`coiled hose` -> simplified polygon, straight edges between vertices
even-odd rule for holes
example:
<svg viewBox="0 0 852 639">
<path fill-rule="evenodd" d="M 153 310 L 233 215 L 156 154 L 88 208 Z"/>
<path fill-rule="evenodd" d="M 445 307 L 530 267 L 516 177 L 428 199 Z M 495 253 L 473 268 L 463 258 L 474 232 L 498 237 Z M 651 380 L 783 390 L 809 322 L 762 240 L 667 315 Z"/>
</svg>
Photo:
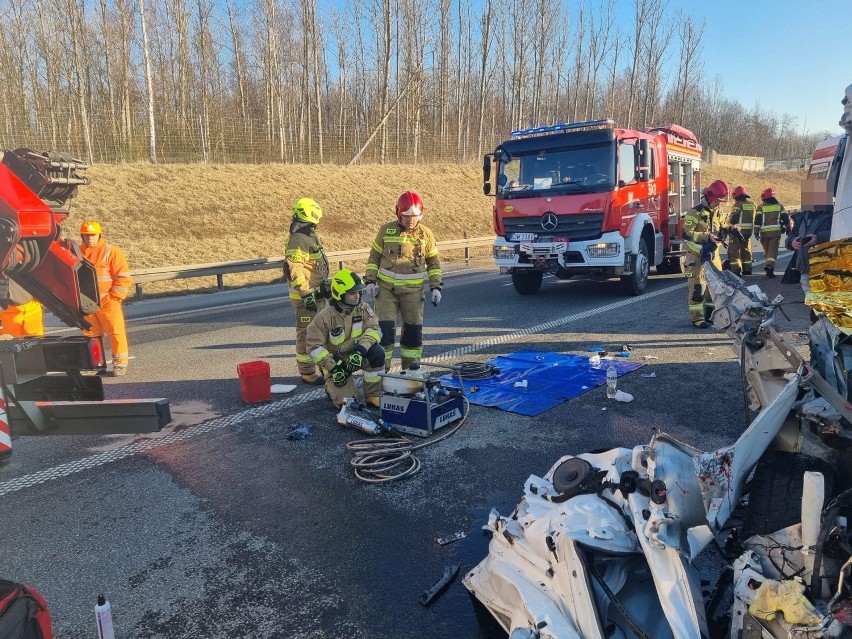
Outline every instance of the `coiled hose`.
<svg viewBox="0 0 852 639">
<path fill-rule="evenodd" d="M 347 444 L 347 449 L 354 454 L 350 462 L 356 477 L 363 482 L 377 484 L 398 480 L 415 475 L 421 468 L 421 463 L 414 453 L 418 450 L 445 440 L 459 430 L 466 420 L 470 411 L 470 404 L 465 394 L 463 380 L 482 380 L 499 374 L 499 370 L 492 365 L 475 362 L 462 362 L 454 367 L 454 373 L 459 380 L 464 406 L 463 415 L 459 422 L 440 436 L 417 444 L 406 437 L 356 440 Z"/>
</svg>

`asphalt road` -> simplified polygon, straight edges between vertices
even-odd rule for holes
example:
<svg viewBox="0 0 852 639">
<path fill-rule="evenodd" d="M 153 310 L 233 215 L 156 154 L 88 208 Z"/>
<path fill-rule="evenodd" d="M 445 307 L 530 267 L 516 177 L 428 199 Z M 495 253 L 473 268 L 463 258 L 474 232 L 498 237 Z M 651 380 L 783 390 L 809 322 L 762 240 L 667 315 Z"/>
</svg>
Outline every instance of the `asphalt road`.
<svg viewBox="0 0 852 639">
<path fill-rule="evenodd" d="M 675 276 L 653 277 L 643 297 L 624 297 L 618 282 L 547 280 L 539 295 L 522 297 L 489 266 L 449 274 L 439 308 L 426 307 L 425 355 L 443 363 L 483 360 L 524 349 L 584 354 L 593 343 L 615 350 L 630 343 L 633 359 L 648 365 L 619 379 L 619 388 L 634 394 L 633 403 L 609 401 L 600 387 L 532 418 L 475 405 L 463 427 L 449 439 L 418 451 L 423 470 L 411 479 L 380 486 L 362 484 L 351 474 L 346 443 L 363 435 L 336 425 L 334 410 L 317 389 L 303 385 L 274 401 L 247 407 L 239 398 L 237 363 L 263 358 L 272 364 L 273 382 L 296 383 L 291 312 L 281 287 L 137 303 L 128 307 L 132 361 L 127 377 L 107 380 L 109 398 L 169 397 L 175 420 L 163 433 L 141 437 L 18 438 L 12 463 L 0 470 L 0 503 L 3 525 L 1 577 L 32 583 L 50 603 L 57 638 L 95 637 L 93 606 L 101 591 L 112 601 L 117 635 L 126 638 L 463 638 L 505 638 L 491 616 L 468 595 L 459 578 L 486 555 L 488 540 L 481 531 L 491 507 L 507 515 L 521 497 L 523 481 L 531 474 L 541 475 L 563 454 L 646 443 L 657 428 L 699 448 L 712 449 L 732 442 L 745 427 L 738 364 L 725 334 L 692 329 L 687 319 L 684 280 Z M 790 320 L 780 319 L 782 331 L 802 332 L 808 324 L 801 289 L 761 277 L 748 278 L 773 296 L 782 292 Z M 450 563 L 461 563 L 463 573 L 431 607 L 423 608 L 417 600 Z M 314 435 L 298 442 L 283 436 L 297 422 L 313 426 Z M 441 547 L 436 538 L 462 530 L 467 538 Z"/>
</svg>

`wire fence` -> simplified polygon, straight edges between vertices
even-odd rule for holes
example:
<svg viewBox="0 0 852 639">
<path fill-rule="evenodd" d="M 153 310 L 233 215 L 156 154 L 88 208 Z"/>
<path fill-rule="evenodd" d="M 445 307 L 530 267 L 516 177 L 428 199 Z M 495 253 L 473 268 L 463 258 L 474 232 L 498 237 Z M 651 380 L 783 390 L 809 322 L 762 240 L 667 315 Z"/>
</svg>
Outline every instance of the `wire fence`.
<svg viewBox="0 0 852 639">
<path fill-rule="evenodd" d="M 425 121 L 416 130 L 392 120 L 381 128 L 364 125 L 324 125 L 321 129 L 315 125 L 309 128 L 297 125 L 273 126 L 263 118 L 222 117 L 214 120 L 178 123 L 171 118 L 155 117 L 156 158 L 159 163 L 315 163 L 346 164 L 358 156 L 358 163 L 410 163 L 414 162 L 467 163 L 480 160 L 482 154 L 492 150 L 506 133 L 492 130 L 479 135 L 478 124 L 465 124 L 460 128 L 441 127 Z M 41 150 L 60 150 L 81 159 L 101 163 L 141 162 L 149 160 L 149 126 L 146 114 L 136 113 L 131 117 L 129 126 L 108 115 L 94 114 L 88 117 L 90 145 L 87 141 L 78 116 L 60 122 L 53 116 L 31 114 L 24 120 L 8 121 L 0 129 L 0 144 L 6 149 L 25 147 Z"/>
</svg>

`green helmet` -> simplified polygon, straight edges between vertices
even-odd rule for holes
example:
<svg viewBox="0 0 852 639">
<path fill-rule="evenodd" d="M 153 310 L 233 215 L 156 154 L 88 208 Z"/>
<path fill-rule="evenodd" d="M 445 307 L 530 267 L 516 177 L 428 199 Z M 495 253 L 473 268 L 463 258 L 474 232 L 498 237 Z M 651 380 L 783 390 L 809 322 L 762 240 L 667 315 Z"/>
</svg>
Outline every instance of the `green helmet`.
<svg viewBox="0 0 852 639">
<path fill-rule="evenodd" d="M 343 302 L 344 295 L 351 292 L 359 292 L 365 290 L 365 285 L 360 277 L 355 273 L 348 269 L 343 269 L 338 271 L 332 276 L 331 283 L 331 295 L 334 300 L 339 302 Z"/>
<path fill-rule="evenodd" d="M 320 207 L 315 200 L 308 198 L 301 198 L 295 202 L 293 209 L 293 218 L 296 220 L 313 224 L 318 224 L 323 215 Z"/>
</svg>

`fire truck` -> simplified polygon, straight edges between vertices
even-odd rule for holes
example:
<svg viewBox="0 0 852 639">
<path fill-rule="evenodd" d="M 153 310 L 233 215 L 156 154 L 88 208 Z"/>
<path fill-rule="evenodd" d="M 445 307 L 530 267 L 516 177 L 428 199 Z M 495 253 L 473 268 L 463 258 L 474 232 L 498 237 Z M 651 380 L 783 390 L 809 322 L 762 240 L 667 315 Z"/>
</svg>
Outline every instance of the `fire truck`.
<svg viewBox="0 0 852 639">
<path fill-rule="evenodd" d="M 4 152 L 0 168 L 0 305 L 5 307 L 14 301 L 14 294 L 22 290 L 69 326 L 85 329 L 91 327 L 85 317 L 99 310 L 99 293 L 94 266 L 83 259 L 77 242 L 62 237 L 61 224 L 69 217 L 68 203 L 79 187 L 90 182 L 83 174 L 88 167 L 86 163 L 56 152 L 42 153 L 23 148 Z M 79 334 L 66 336 L 22 337 L 0 340 L 0 465 L 10 460 L 12 435 L 118 434 L 157 432 L 171 420 L 167 399 L 106 400 L 101 376 L 104 366 L 102 338 L 91 338 Z"/>
<path fill-rule="evenodd" d="M 626 294 L 639 295 L 645 290 L 651 266 L 660 274 L 681 273 L 681 245 L 679 229 L 682 218 L 700 197 L 701 146 L 692 132 L 676 124 L 639 131 L 617 128 L 612 120 L 598 120 L 517 130 L 483 159 L 484 194 L 497 197 L 493 209 L 493 224 L 497 237 L 492 251 L 501 274 L 511 275 L 514 288 L 522 295 L 538 293 L 546 273 L 563 280 L 579 275 L 605 279 L 620 278 Z"/>
</svg>

